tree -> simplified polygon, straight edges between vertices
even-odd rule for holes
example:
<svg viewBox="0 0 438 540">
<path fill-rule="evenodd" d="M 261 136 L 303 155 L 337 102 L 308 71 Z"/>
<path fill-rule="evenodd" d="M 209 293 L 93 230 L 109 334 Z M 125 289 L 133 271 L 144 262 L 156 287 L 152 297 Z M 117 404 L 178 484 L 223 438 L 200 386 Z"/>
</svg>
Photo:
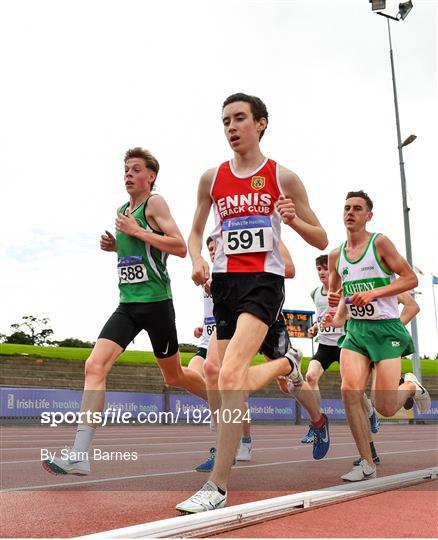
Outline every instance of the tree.
<svg viewBox="0 0 438 540">
<path fill-rule="evenodd" d="M 198 350 L 198 346 L 190 343 L 180 343 L 179 346 L 179 351 L 182 352 L 195 352 Z"/>
<path fill-rule="evenodd" d="M 62 347 L 85 348 L 93 348 L 95 344 L 96 343 L 81 340 L 76 338 L 67 338 L 65 339 L 60 341 L 56 341 L 54 342 L 57 346 Z"/>
<path fill-rule="evenodd" d="M 11 344 L 17 344 L 34 345 L 30 336 L 21 331 L 15 331 L 17 332 L 13 332 L 10 336 L 6 336 L 6 341 L 4 342 Z"/>
<path fill-rule="evenodd" d="M 6 343 L 16 343 L 36 345 L 41 345 L 50 344 L 49 337 L 54 333 L 52 329 L 46 327 L 49 323 L 49 318 L 44 318 L 40 319 L 31 315 L 24 315 L 21 322 L 12 324 L 11 327 L 15 331 L 9 336 L 7 336 Z"/>
</svg>

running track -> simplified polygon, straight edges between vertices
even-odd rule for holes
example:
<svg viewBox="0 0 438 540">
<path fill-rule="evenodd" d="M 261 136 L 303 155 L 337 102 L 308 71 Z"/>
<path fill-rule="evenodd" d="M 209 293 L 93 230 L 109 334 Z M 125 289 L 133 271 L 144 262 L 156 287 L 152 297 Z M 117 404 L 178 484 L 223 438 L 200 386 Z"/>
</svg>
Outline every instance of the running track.
<svg viewBox="0 0 438 540">
<path fill-rule="evenodd" d="M 138 461 L 98 461 L 92 464 L 92 474 L 87 477 L 53 476 L 43 470 L 40 463 L 40 447 L 58 451 L 66 444 L 71 444 L 74 428 L 1 427 L 1 473 L 2 537 L 72 537 L 176 516 L 175 505 L 198 489 L 207 478 L 206 474 L 194 472 L 194 467 L 207 456 L 208 450 L 214 444 L 215 436 L 206 426 L 140 426 L 106 427 L 98 432 L 93 447 L 106 451 L 138 452 Z M 437 537 L 438 510 L 437 481 L 421 485 L 319 508 L 231 532 L 221 536 L 244 537 L 401 537 Z M 332 486 L 341 484 L 340 475 L 351 469 L 351 461 L 357 456 L 351 435 L 346 425 L 333 425 L 331 429 L 331 448 L 325 460 L 317 462 L 312 459 L 310 445 L 301 445 L 298 440 L 306 433 L 306 426 L 254 425 L 253 430 L 253 457 L 250 463 L 239 463 L 233 468 L 228 505 Z M 379 477 L 437 465 L 438 431 L 436 425 L 383 425 L 374 440 L 383 463 L 378 467 Z"/>
</svg>

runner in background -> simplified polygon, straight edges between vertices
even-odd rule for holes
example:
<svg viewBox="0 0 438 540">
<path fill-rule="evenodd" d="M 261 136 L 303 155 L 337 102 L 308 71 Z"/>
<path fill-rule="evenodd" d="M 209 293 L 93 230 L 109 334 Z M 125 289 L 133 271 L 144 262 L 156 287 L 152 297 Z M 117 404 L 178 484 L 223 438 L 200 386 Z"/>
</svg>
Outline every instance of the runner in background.
<svg viewBox="0 0 438 540">
<path fill-rule="evenodd" d="M 347 241 L 329 254 L 329 286 L 328 303 L 333 308 L 339 304 L 338 312 L 343 313 L 348 309 L 349 319 L 345 335 L 339 342 L 341 358 L 342 394 L 348 422 L 360 454 L 360 462 L 352 471 L 342 476 L 345 481 L 358 481 L 376 477 L 376 471 L 369 445 L 369 425 L 362 407 L 363 395 L 373 362 L 375 374 L 372 389 L 373 404 L 382 416 L 390 417 L 399 410 L 410 396 L 414 398 L 420 411 L 425 413 L 430 407 L 431 401 L 428 392 L 420 383 L 413 373 L 406 373 L 403 384 L 399 385 L 401 370 L 401 356 L 413 353 L 413 342 L 400 319 L 396 296 L 415 287 L 418 282 L 414 272 L 389 239 L 381 234 L 366 231 L 366 223 L 372 219 L 373 202 L 364 191 L 354 191 L 347 194 L 344 206 L 344 222 L 347 232 Z M 335 320 L 335 324 L 327 319 L 324 325 L 337 326 L 344 322 Z"/>
<path fill-rule="evenodd" d="M 206 382 L 211 414 L 211 428 L 216 430 L 215 419 L 220 408 L 220 397 L 218 387 L 218 380 L 220 365 L 217 349 L 217 344 L 215 331 L 216 323 L 213 313 L 213 302 L 210 292 L 211 279 L 203 288 L 204 304 L 204 325 L 195 329 L 195 337 L 202 337 L 200 347 L 196 355 L 189 365 L 191 368 L 193 360 L 197 366 L 201 366 L 199 358 L 203 358 L 201 369 Z M 250 414 L 242 422 L 242 436 L 236 456 L 236 461 L 250 461 L 252 456 L 252 446 Z M 288 348 L 281 347 L 281 354 L 278 348 L 278 341 L 285 342 L 284 334 L 277 324 L 275 329 L 268 331 L 268 335 L 265 339 L 264 347 L 274 360 L 280 358 L 287 352 Z M 293 278 L 295 274 L 295 268 L 290 253 L 281 241 L 280 246 L 281 255 L 285 265 L 285 277 Z M 196 467 L 197 472 L 211 472 L 216 458 L 216 447 L 211 447 L 208 458 Z M 211 261 L 214 262 L 215 248 L 215 243 L 210 235 L 206 241 Z M 289 393 L 287 382 L 282 377 L 281 386 L 285 392 Z M 249 406 L 247 401 L 246 405 L 247 411 Z M 211 347 L 208 346 L 211 340 Z M 208 358 L 205 362 L 208 353 Z"/>
</svg>

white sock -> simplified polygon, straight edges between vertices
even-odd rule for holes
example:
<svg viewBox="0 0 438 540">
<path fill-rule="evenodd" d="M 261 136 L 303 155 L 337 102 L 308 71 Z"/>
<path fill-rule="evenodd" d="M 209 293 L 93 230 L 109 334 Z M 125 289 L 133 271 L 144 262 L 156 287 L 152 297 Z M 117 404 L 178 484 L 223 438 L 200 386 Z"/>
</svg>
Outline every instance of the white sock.
<svg viewBox="0 0 438 540">
<path fill-rule="evenodd" d="M 73 446 L 74 450 L 81 452 L 88 452 L 91 445 L 92 441 L 96 431 L 96 429 L 88 425 L 80 425 L 77 429 L 75 440 Z"/>
<path fill-rule="evenodd" d="M 373 415 L 374 411 L 374 407 L 371 401 L 371 400 L 366 397 L 366 401 L 368 406 L 368 416 L 369 418 Z"/>
</svg>

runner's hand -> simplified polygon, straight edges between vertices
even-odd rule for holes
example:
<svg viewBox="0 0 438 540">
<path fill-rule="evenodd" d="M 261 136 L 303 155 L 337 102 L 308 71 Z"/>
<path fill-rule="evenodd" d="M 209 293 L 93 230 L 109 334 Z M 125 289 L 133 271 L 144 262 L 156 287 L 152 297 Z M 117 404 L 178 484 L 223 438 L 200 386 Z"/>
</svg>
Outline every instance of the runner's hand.
<svg viewBox="0 0 438 540">
<path fill-rule="evenodd" d="M 204 289 L 207 295 L 211 295 L 211 289 L 212 279 L 210 278 L 204 285 Z"/>
<path fill-rule="evenodd" d="M 135 218 L 130 214 L 128 209 L 126 215 L 124 215 L 119 212 L 118 217 L 115 221 L 116 228 L 117 230 L 126 234 L 130 236 L 135 236 L 142 229 Z"/>
<path fill-rule="evenodd" d="M 116 242 L 115 238 L 110 232 L 106 230 L 104 235 L 103 233 L 101 236 L 100 241 L 100 248 L 105 251 L 116 251 Z"/>
<path fill-rule="evenodd" d="M 316 324 L 314 324 L 308 329 L 307 334 L 308 337 L 311 338 L 315 337 L 318 333 L 318 328 Z"/>
<path fill-rule="evenodd" d="M 368 292 L 356 293 L 349 297 L 349 302 L 354 305 L 358 307 L 362 307 L 376 299 L 375 292 L 373 291 L 366 291 Z"/>
<path fill-rule="evenodd" d="M 334 318 L 335 312 L 336 311 L 328 311 L 323 317 L 320 323 L 323 328 L 326 328 L 332 326 Z"/>
<path fill-rule="evenodd" d="M 290 225 L 296 216 L 295 205 L 292 199 L 286 198 L 281 194 L 276 204 L 276 208 L 280 214 L 282 220 L 286 225 Z"/>
<path fill-rule="evenodd" d="M 342 294 L 342 286 L 338 291 L 334 292 L 333 291 L 329 291 L 327 296 L 328 300 L 328 305 L 331 307 L 337 307 L 341 298 Z"/>
<path fill-rule="evenodd" d="M 202 336 L 203 332 L 203 328 L 201 327 L 196 327 L 194 330 L 194 337 L 196 338 L 200 338 Z"/>
<path fill-rule="evenodd" d="M 203 285 L 209 280 L 210 276 L 210 271 L 208 263 L 200 256 L 193 264 L 192 275 L 192 279 L 196 285 Z"/>
</svg>

